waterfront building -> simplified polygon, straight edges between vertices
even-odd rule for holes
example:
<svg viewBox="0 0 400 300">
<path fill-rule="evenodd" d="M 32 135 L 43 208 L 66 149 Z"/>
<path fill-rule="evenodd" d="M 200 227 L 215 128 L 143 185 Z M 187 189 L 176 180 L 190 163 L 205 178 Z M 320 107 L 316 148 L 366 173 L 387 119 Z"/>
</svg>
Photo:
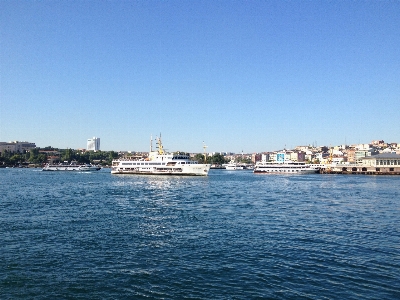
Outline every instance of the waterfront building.
<svg viewBox="0 0 400 300">
<path fill-rule="evenodd" d="M 350 163 L 354 163 L 355 161 L 355 151 L 357 151 L 353 148 L 349 149 L 348 148 L 347 155 L 347 161 Z"/>
<path fill-rule="evenodd" d="M 289 152 L 290 156 L 290 161 L 297 162 L 304 162 L 306 159 L 306 153 L 302 151 L 295 151 L 293 152 Z"/>
<path fill-rule="evenodd" d="M 94 137 L 87 140 L 87 150 L 90 151 L 99 151 L 100 149 L 100 138 L 99 138 Z"/>
<path fill-rule="evenodd" d="M 395 153 L 385 153 L 361 158 L 359 163 L 345 164 L 333 164 L 329 170 L 334 173 L 355 174 L 368 174 L 377 175 L 381 174 L 390 175 L 400 175 L 400 155 Z"/>
<path fill-rule="evenodd" d="M 355 162 L 360 162 L 363 158 L 372 156 L 377 154 L 378 153 L 371 149 L 367 150 L 356 150 L 354 154 L 354 158 Z"/>
<path fill-rule="evenodd" d="M 270 153 L 264 153 L 262 154 L 261 155 L 261 160 L 262 162 L 266 162 L 270 161 Z"/>
<path fill-rule="evenodd" d="M 285 152 L 281 152 L 276 154 L 276 160 L 274 161 L 282 163 L 286 160 L 285 159 L 286 153 Z M 289 157 L 290 159 L 290 156 Z"/>
<path fill-rule="evenodd" d="M 257 162 L 261 161 L 263 156 L 266 154 L 261 154 L 255 153 L 253 154 L 252 155 L 251 161 L 255 164 Z"/>
<path fill-rule="evenodd" d="M 365 157 L 361 159 L 361 164 L 367 166 L 385 168 L 391 168 L 395 167 L 400 168 L 400 155 L 399 155 L 395 153 L 381 153 L 383 154 L 379 154 L 368 157 Z"/>
<path fill-rule="evenodd" d="M 0 152 L 9 151 L 7 152 L 16 153 L 23 153 L 24 151 L 28 151 L 33 148 L 36 148 L 36 144 L 34 143 L 23 141 L 24 142 L 16 141 L 12 141 L 8 142 L 0 142 Z"/>
</svg>

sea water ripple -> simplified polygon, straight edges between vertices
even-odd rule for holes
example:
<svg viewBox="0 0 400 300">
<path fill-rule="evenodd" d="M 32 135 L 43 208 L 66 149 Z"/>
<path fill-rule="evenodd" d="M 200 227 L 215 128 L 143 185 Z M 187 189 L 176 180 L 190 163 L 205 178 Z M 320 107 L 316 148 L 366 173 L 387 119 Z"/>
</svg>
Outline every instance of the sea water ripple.
<svg viewBox="0 0 400 300">
<path fill-rule="evenodd" d="M 40 172 L 36 169 L 0 169 L 0 294 L 2 299 L 118 299 L 122 298 L 151 299 L 400 299 L 400 178 L 395 176 L 295 175 L 256 175 L 248 171 L 211 170 L 208 177 L 113 176 L 106 170 L 89 173 Z"/>
</svg>

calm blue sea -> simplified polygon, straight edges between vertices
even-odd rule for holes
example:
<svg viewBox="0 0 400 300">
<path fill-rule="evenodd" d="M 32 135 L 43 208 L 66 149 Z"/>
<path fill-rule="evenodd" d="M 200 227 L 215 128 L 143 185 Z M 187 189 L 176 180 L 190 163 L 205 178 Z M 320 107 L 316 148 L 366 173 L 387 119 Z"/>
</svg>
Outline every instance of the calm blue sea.
<svg viewBox="0 0 400 300">
<path fill-rule="evenodd" d="M 107 169 L 91 173 L 73 173 L 43 172 L 38 169 L 0 169 L 0 299 L 400 299 L 400 177 L 391 176 L 325 175 L 256 175 L 248 171 L 211 170 L 208 177 L 156 177 L 128 175 L 111 175 Z"/>
</svg>

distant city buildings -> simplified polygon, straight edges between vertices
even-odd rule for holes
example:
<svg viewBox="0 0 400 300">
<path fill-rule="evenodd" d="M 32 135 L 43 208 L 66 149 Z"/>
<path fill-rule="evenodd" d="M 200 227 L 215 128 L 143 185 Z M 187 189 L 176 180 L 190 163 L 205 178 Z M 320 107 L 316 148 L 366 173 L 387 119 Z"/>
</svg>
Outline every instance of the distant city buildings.
<svg viewBox="0 0 400 300">
<path fill-rule="evenodd" d="M 230 152 L 217 152 L 207 153 L 207 157 L 216 154 L 220 154 L 228 161 L 237 161 L 235 162 L 250 161 L 256 163 L 261 161 L 266 162 L 273 162 L 284 163 L 289 161 L 328 164 L 332 163 L 341 164 L 359 164 L 363 161 L 368 158 L 374 157 L 379 154 L 396 154 L 400 155 L 400 143 L 388 143 L 381 140 L 375 140 L 370 143 L 346 145 L 326 146 L 317 147 L 313 145 L 303 146 L 297 146 L 293 149 L 286 149 L 267 152 L 252 153 L 248 154 L 242 152 L 237 154 Z M 12 141 L 8 142 L 0 142 L 0 158 L 12 153 L 23 153 L 28 152 L 37 147 L 35 143 L 24 141 Z M 100 138 L 94 137 L 87 139 L 87 149 L 78 149 L 82 152 L 89 151 L 100 151 Z M 49 159 L 59 159 L 59 150 L 51 147 L 39 149 L 41 154 L 46 154 Z M 123 157 L 142 156 L 146 156 L 148 152 L 120 152 L 117 154 Z M 193 158 L 197 153 L 192 153 Z"/>
<path fill-rule="evenodd" d="M 0 142 L 0 153 L 6 151 L 12 153 L 23 153 L 24 151 L 28 151 L 31 149 L 36 147 L 35 143 L 25 142 L 27 141 L 22 142 L 16 141 L 11 141 L 9 142 Z"/>
<path fill-rule="evenodd" d="M 100 138 L 99 138 L 94 137 L 87 140 L 87 150 L 90 151 L 99 151 L 100 149 Z"/>
</svg>

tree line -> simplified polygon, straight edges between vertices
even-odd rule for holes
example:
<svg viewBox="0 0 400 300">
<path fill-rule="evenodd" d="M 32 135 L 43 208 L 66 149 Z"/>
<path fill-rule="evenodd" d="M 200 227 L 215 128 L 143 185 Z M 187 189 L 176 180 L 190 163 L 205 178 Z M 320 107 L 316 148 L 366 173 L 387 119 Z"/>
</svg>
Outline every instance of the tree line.
<svg viewBox="0 0 400 300">
<path fill-rule="evenodd" d="M 75 161 L 79 164 L 83 164 L 87 163 L 104 165 L 111 165 L 112 160 L 119 157 L 118 153 L 114 151 L 82 151 L 70 149 L 60 149 L 49 146 L 44 148 L 34 148 L 29 151 L 24 151 L 20 153 L 11 152 L 6 150 L 0 153 L 0 167 L 12 167 L 33 165 L 37 166 L 41 166 L 47 162 L 50 156 L 57 156 L 60 162 L 68 161 L 67 162 Z M 200 163 L 206 163 L 220 165 L 228 163 L 229 161 L 224 155 L 217 153 L 211 156 L 204 157 L 206 156 L 200 153 L 195 155 L 193 159 L 198 161 Z M 243 160 L 239 160 L 236 162 L 251 163 L 251 161 Z"/>
<path fill-rule="evenodd" d="M 230 162 L 231 161 L 224 156 L 224 155 L 217 153 L 215 153 L 215 154 L 211 156 L 207 156 L 205 160 L 205 154 L 196 154 L 194 158 L 196 160 L 200 163 L 205 163 L 219 165 L 226 164 Z M 243 158 L 239 156 L 240 157 L 236 157 L 235 162 L 238 163 L 243 163 L 250 164 L 252 163 L 251 159 L 245 158 Z"/>
<path fill-rule="evenodd" d="M 49 156 L 56 156 L 60 162 L 69 161 L 67 162 L 75 161 L 80 164 L 89 163 L 93 163 L 95 162 L 102 165 L 111 165 L 111 161 L 116 158 L 118 158 L 118 153 L 113 151 L 88 151 L 84 152 L 71 149 L 60 149 L 49 147 L 43 148 L 34 148 L 29 151 L 17 152 L 13 152 L 5 150 L 0 153 L 0 167 L 9 167 L 26 166 L 31 164 L 37 166 L 41 166 L 48 161 Z"/>
</svg>

